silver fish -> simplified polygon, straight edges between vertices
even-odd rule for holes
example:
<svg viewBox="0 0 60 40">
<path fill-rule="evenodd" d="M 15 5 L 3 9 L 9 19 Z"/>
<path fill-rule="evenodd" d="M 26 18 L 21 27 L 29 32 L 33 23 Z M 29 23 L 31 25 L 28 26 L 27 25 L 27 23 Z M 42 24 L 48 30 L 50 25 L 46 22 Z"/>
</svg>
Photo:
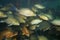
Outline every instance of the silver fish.
<svg viewBox="0 0 60 40">
<path fill-rule="evenodd" d="M 50 10 L 46 13 L 41 13 L 38 15 L 41 19 L 49 21 L 49 20 L 53 20 L 54 18 L 54 17 L 51 11 Z"/>
<path fill-rule="evenodd" d="M 39 15 L 39 17 L 43 20 L 49 20 L 47 16 L 43 15 Z"/>
<path fill-rule="evenodd" d="M 19 10 L 19 14 L 21 15 L 28 16 L 26 17 L 31 16 L 36 16 L 36 14 L 28 8 L 23 8 Z"/>
<path fill-rule="evenodd" d="M 34 6 L 39 9 L 44 9 L 46 7 L 40 4 L 35 4 Z"/>
<path fill-rule="evenodd" d="M 56 19 L 50 22 L 54 25 L 56 25 L 60 26 L 60 19 Z"/>
<path fill-rule="evenodd" d="M 31 21 L 32 26 L 34 24 L 38 24 L 42 22 L 43 21 L 39 19 L 35 19 Z"/>
</svg>

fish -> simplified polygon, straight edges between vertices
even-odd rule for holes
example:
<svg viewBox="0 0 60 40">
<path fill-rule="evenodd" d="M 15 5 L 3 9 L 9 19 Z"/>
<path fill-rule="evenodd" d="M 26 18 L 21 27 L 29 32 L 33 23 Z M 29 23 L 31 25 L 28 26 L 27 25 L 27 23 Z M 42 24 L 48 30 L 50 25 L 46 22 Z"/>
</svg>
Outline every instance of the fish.
<svg viewBox="0 0 60 40">
<path fill-rule="evenodd" d="M 53 20 L 54 18 L 52 14 L 43 14 L 45 13 L 41 14 L 38 15 L 40 19 L 41 18 L 43 20 L 50 21 L 48 20 Z"/>
<path fill-rule="evenodd" d="M 6 39 L 11 38 L 17 35 L 17 32 L 13 33 L 14 32 L 9 29 L 6 29 L 1 32 L 0 33 L 1 34 L 0 39 L 3 39 L 5 36 Z"/>
<path fill-rule="evenodd" d="M 14 34 L 12 32 L 8 31 L 6 31 L 4 35 L 7 39 L 8 38 L 12 36 Z"/>
<path fill-rule="evenodd" d="M 50 22 L 54 25 L 56 25 L 60 26 L 60 19 L 55 19 L 52 21 Z"/>
<path fill-rule="evenodd" d="M 32 25 L 41 23 L 43 21 L 39 19 L 35 19 L 30 22 Z"/>
<path fill-rule="evenodd" d="M 26 21 L 22 18 L 19 19 L 20 23 L 26 23 Z"/>
<path fill-rule="evenodd" d="M 7 16 L 7 15 L 0 11 L 0 18 L 6 18 Z"/>
<path fill-rule="evenodd" d="M 37 26 L 38 25 L 33 25 L 28 28 L 31 30 L 35 30 Z"/>
<path fill-rule="evenodd" d="M 44 21 L 40 23 L 38 29 L 45 31 L 50 29 L 51 25 L 51 24 L 46 21 Z"/>
<path fill-rule="evenodd" d="M 42 20 L 46 20 L 47 21 L 55 19 L 55 18 L 52 13 L 53 12 L 49 11 L 46 13 L 42 13 L 38 15 L 40 19 L 41 18 Z"/>
<path fill-rule="evenodd" d="M 47 20 L 48 21 L 49 20 L 47 16 L 43 15 L 39 15 L 39 18 L 43 20 Z"/>
<path fill-rule="evenodd" d="M 7 5 L 1 8 L 0 10 L 3 11 L 7 11 L 14 5 L 10 4 L 8 5 Z"/>
<path fill-rule="evenodd" d="M 26 23 L 26 19 L 28 18 L 22 15 L 17 15 L 19 16 L 16 16 L 19 22 L 22 23 Z"/>
<path fill-rule="evenodd" d="M 44 6 L 40 4 L 36 4 L 33 6 L 39 9 L 45 9 L 45 6 Z"/>
<path fill-rule="evenodd" d="M 14 13 L 12 11 L 8 11 L 7 14 L 12 15 Z"/>
<path fill-rule="evenodd" d="M 24 17 L 26 16 L 20 15 L 17 13 L 18 14 L 11 12 L 13 11 L 8 11 L 7 14 L 8 18 L 4 21 L 8 24 L 10 24 L 7 26 L 16 25 L 20 25 L 20 23 L 25 23 L 26 21 L 24 20 L 28 18 Z"/>
<path fill-rule="evenodd" d="M 9 17 L 4 21 L 11 26 L 12 25 L 20 25 L 18 21 L 17 19 L 16 21 L 16 19 L 12 17 Z"/>
<path fill-rule="evenodd" d="M 49 18 L 49 20 L 54 20 L 55 18 L 55 17 L 52 12 L 50 9 L 46 14 L 43 14 Z"/>
<path fill-rule="evenodd" d="M 54 19 L 53 16 L 54 15 L 46 14 L 45 13 L 46 17 L 48 17 L 49 20 L 53 20 Z"/>
<path fill-rule="evenodd" d="M 7 15 L 4 13 L 0 11 L 0 23 L 4 23 L 7 18 Z"/>
<path fill-rule="evenodd" d="M 0 10 L 4 11 L 8 11 L 9 7 L 4 7 L 0 9 Z"/>
<path fill-rule="evenodd" d="M 28 29 L 24 26 L 22 29 L 22 35 L 28 36 L 29 38 L 30 34 L 30 33 Z"/>
<path fill-rule="evenodd" d="M 16 25 L 20 25 L 20 23 L 16 17 L 18 16 L 14 15 L 16 14 L 11 11 L 8 11 L 7 14 L 8 18 L 4 21 L 9 25 L 7 26 Z"/>
<path fill-rule="evenodd" d="M 17 11 L 20 13 L 18 14 L 23 15 L 27 17 L 36 16 L 36 15 L 33 11 L 28 8 L 23 8 Z"/>
<path fill-rule="evenodd" d="M 32 11 L 37 12 L 38 10 L 34 7 L 32 7 Z"/>
<path fill-rule="evenodd" d="M 27 19 L 28 18 L 22 15 L 18 15 L 18 17 L 23 19 Z"/>
<path fill-rule="evenodd" d="M 48 40 L 48 38 L 42 35 L 43 36 L 38 36 L 38 40 Z"/>
</svg>

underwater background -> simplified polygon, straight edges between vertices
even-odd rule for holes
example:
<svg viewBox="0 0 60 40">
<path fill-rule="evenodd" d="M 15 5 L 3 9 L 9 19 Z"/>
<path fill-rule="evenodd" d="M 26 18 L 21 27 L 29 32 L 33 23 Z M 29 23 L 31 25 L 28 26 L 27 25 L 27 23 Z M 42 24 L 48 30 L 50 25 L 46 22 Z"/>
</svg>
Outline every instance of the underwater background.
<svg viewBox="0 0 60 40">
<path fill-rule="evenodd" d="M 60 40 L 60 0 L 0 0 L 0 40 Z"/>
</svg>

